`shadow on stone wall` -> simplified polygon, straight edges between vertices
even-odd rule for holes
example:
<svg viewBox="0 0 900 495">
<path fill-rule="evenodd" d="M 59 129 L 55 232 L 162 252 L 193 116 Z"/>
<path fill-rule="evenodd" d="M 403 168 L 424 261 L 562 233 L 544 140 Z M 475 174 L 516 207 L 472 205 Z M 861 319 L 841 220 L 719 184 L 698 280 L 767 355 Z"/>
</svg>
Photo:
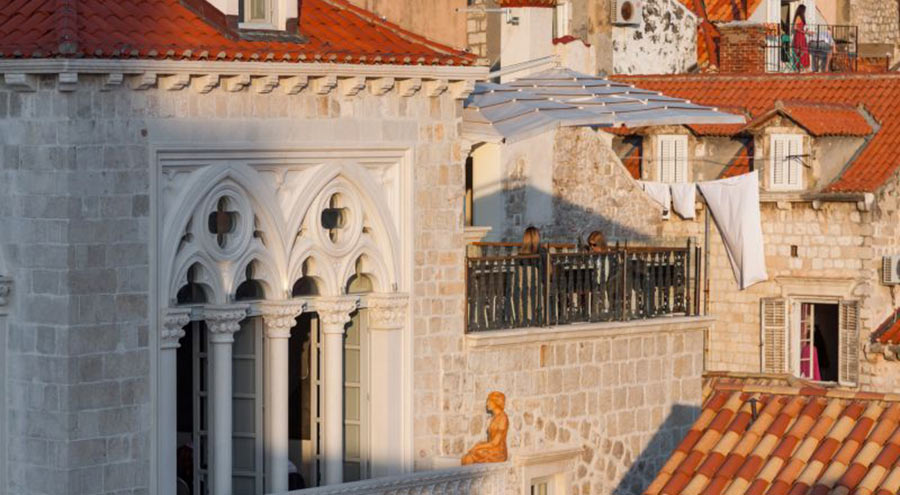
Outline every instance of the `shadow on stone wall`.
<svg viewBox="0 0 900 495">
<path fill-rule="evenodd" d="M 651 439 L 646 447 L 632 464 L 616 488 L 612 491 L 612 495 L 640 495 L 653 480 L 700 414 L 700 408 L 692 405 L 674 404 L 669 415 Z"/>
</svg>

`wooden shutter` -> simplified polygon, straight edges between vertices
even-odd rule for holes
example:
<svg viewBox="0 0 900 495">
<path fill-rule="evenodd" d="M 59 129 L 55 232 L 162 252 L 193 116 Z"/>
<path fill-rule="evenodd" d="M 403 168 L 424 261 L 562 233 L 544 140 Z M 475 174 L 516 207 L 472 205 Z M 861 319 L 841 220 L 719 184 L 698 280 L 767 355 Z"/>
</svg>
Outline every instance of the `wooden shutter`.
<svg viewBox="0 0 900 495">
<path fill-rule="evenodd" d="M 839 307 L 839 384 L 852 386 L 858 384 L 859 360 L 859 306 L 857 301 L 842 301 Z"/>
<path fill-rule="evenodd" d="M 774 189 L 802 189 L 803 156 L 803 135 L 770 135 L 770 187 Z"/>
<path fill-rule="evenodd" d="M 661 135 L 657 137 L 658 152 L 657 156 L 659 164 L 659 181 L 667 183 L 680 182 L 686 181 L 687 177 L 687 135 Z"/>
<path fill-rule="evenodd" d="M 768 373 L 783 373 L 787 371 L 787 304 L 784 298 L 763 298 L 761 302 L 761 339 L 762 343 L 761 362 L 762 371 Z"/>
<path fill-rule="evenodd" d="M 771 138 L 771 155 L 770 166 L 772 167 L 771 172 L 771 186 L 776 187 L 783 187 L 785 184 L 785 144 L 783 139 L 779 136 L 773 136 Z"/>
</svg>

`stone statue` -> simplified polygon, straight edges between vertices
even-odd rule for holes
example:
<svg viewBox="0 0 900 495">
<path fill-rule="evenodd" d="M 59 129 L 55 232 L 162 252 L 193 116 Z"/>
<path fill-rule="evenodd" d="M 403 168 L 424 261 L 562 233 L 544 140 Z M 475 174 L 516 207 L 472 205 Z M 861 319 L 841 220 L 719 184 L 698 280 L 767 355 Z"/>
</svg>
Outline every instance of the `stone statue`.
<svg viewBox="0 0 900 495">
<path fill-rule="evenodd" d="M 493 416 L 488 427 L 488 441 L 479 443 L 474 446 L 463 456 L 461 461 L 462 465 L 466 465 L 478 463 L 486 463 L 505 462 L 508 456 L 506 440 L 509 423 L 508 417 L 504 411 L 505 403 L 505 394 L 495 391 L 487 396 L 486 408 Z"/>
</svg>

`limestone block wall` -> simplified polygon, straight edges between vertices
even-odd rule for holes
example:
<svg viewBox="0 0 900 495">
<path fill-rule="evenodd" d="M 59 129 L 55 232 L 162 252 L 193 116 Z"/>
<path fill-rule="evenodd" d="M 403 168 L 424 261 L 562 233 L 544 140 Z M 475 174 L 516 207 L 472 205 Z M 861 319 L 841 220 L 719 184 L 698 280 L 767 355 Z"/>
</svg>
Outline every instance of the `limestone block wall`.
<svg viewBox="0 0 900 495">
<path fill-rule="evenodd" d="M 15 494 L 54 494 L 147 493 L 151 485 L 151 441 L 153 429 L 151 334 L 149 327 L 151 258 L 150 219 L 151 147 L 163 142 L 184 145 L 242 143 L 265 147 L 377 144 L 412 149 L 416 206 L 422 209 L 415 219 L 415 281 L 411 281 L 416 314 L 414 336 L 419 350 L 446 331 L 462 336 L 463 250 L 462 234 L 463 158 L 457 139 L 461 103 L 445 92 L 441 97 L 387 95 L 375 96 L 365 90 L 354 96 L 330 95 L 243 92 L 147 89 L 134 91 L 128 84 L 104 90 L 100 76 L 81 75 L 73 92 L 58 91 L 56 78 L 45 77 L 35 92 L 25 94 L 0 86 L 0 244 L 15 283 L 16 296 L 9 310 L 6 360 L 8 440 L 8 471 L 0 474 L 2 486 Z M 427 359 L 414 363 L 426 381 L 433 366 Z M 438 452 L 436 445 L 421 442 L 423 449 Z"/>
<path fill-rule="evenodd" d="M 460 456 L 477 441 L 483 441 L 489 418 L 484 412 L 484 401 L 491 390 L 503 391 L 507 397 L 506 410 L 510 420 L 508 443 L 510 453 L 547 452 L 569 446 L 584 447 L 583 455 L 576 461 L 570 494 L 640 493 L 649 483 L 700 412 L 705 321 L 680 323 L 651 322 L 610 325 L 566 336 L 562 327 L 552 330 L 534 329 L 527 338 L 493 342 L 488 332 L 457 344 L 465 347 L 446 353 L 440 364 L 441 375 L 439 400 L 443 414 L 438 422 L 426 423 L 433 433 L 441 437 L 442 455 Z"/>
<path fill-rule="evenodd" d="M 897 0 L 849 0 L 850 18 L 849 24 L 859 26 L 859 43 L 886 43 L 896 45 L 900 39 L 900 31 L 898 5 Z"/>
<path fill-rule="evenodd" d="M 505 145 L 503 156 L 504 183 L 503 187 L 508 223 L 502 237 L 508 240 L 520 240 L 524 229 L 531 224 L 538 227 L 546 239 L 571 242 L 580 238 L 584 240 L 592 230 L 601 230 L 611 239 L 650 239 L 660 233 L 662 208 L 644 194 L 619 161 L 613 149 L 610 135 L 585 128 L 562 128 L 550 136 L 541 135 L 513 145 Z M 530 141 L 538 142 L 537 146 L 529 146 Z"/>
</svg>

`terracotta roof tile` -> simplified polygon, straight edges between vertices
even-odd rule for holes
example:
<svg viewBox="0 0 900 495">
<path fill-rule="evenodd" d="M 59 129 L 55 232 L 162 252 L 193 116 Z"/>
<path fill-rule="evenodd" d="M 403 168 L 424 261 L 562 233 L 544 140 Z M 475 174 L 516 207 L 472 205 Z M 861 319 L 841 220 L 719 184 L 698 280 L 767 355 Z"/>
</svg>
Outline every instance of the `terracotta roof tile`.
<svg viewBox="0 0 900 495">
<path fill-rule="evenodd" d="M 243 60 L 314 61 L 375 64 L 466 65 L 474 63 L 474 56 L 428 40 L 352 5 L 346 0 L 302 0 L 299 7 L 299 32 L 302 37 L 270 36 L 263 40 L 242 39 L 238 34 L 206 19 L 223 15 L 202 1 L 193 0 L 215 16 L 204 16 L 178 0 L 0 0 L 0 57 L 58 57 L 62 56 L 164 58 Z"/>
<path fill-rule="evenodd" d="M 817 74 L 783 75 L 705 75 L 664 76 L 617 76 L 621 80 L 626 80 L 646 89 L 661 91 L 666 94 L 687 99 L 698 104 L 720 107 L 744 106 L 754 118 L 771 110 L 777 101 L 800 102 L 809 105 L 840 106 L 858 108 L 862 106 L 879 127 L 855 158 L 837 179 L 826 187 L 825 191 L 846 192 L 871 192 L 877 190 L 897 169 L 900 164 L 894 151 L 900 147 L 900 74 L 837 75 Z"/>
<path fill-rule="evenodd" d="M 900 486 L 900 394 L 864 394 L 840 388 L 827 388 L 787 377 L 765 376 L 748 376 L 743 383 L 733 375 L 711 374 L 706 385 L 707 398 L 697 422 L 691 428 L 693 440 L 683 443 L 689 449 L 676 452 L 670 460 L 645 492 L 646 495 L 690 494 L 715 495 L 794 495 L 823 494 L 896 495 Z M 758 400 L 757 407 L 764 403 L 755 420 L 747 421 L 745 412 L 752 411 L 751 400 Z M 719 422 L 726 417 L 731 419 L 721 436 Z M 717 442 L 703 442 L 708 437 L 718 438 Z"/>
<path fill-rule="evenodd" d="M 873 341 L 885 344 L 896 344 L 900 343 L 900 308 L 898 308 L 883 322 L 873 334 Z"/>
</svg>

